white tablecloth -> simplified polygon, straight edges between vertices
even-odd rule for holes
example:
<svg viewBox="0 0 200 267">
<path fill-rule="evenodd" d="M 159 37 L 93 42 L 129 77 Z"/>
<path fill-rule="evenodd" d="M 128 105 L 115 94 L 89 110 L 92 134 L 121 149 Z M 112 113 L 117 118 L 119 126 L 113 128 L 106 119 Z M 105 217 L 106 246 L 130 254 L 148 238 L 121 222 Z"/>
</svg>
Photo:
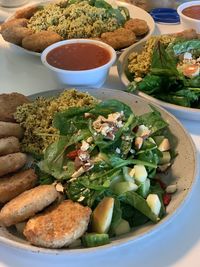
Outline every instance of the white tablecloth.
<svg viewBox="0 0 200 267">
<path fill-rule="evenodd" d="M 200 267 L 200 182 L 198 181 L 190 198 L 184 208 L 180 213 L 170 224 L 160 231 L 131 245 L 126 245 L 120 248 L 113 248 L 112 250 L 104 252 L 97 252 L 93 254 L 87 254 L 79 256 L 54 256 L 34 254 L 22 251 L 16 250 L 10 247 L 0 244 L 0 267 L 41 267 L 62 266 L 101 267 L 99 266 L 109 267 L 113 266 L 118 267 L 163 267 L 167 266 L 184 267 L 192 266 L 193 267 Z M 20 52 L 18 54 L 14 49 L 10 49 L 6 43 L 0 38 L 0 93 L 17 91 L 28 95 L 37 92 L 60 88 L 60 86 L 51 76 L 48 70 L 40 63 L 40 59 Z M 200 122 L 185 121 L 181 120 L 183 124 L 188 130 L 192 137 L 199 152 L 200 152 Z M 106 88 L 124 89 L 118 77 L 115 65 L 111 70 L 108 78 L 104 86 Z M 157 25 L 156 29 L 156 33 L 163 33 L 176 32 L 182 29 L 181 25 Z M 0 21 L 6 18 L 8 15 L 7 9 L 0 8 Z"/>
</svg>

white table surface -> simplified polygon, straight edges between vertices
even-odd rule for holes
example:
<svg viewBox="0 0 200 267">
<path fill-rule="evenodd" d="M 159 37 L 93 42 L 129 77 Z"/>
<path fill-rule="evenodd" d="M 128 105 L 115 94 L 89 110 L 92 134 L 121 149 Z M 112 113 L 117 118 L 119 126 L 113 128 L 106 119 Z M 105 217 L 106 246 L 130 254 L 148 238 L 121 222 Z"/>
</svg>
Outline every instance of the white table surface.
<svg viewBox="0 0 200 267">
<path fill-rule="evenodd" d="M 134 266 L 137 267 L 164 267 L 168 266 L 183 267 L 200 267 L 200 181 L 198 181 L 188 202 L 176 218 L 168 225 L 159 232 L 148 237 L 138 241 L 131 245 L 113 249 L 109 251 L 92 254 L 87 254 L 79 256 L 54 256 L 34 254 L 20 251 L 4 245 L 0 243 L 0 267 L 49 267 L 53 266 L 88 267 L 98 267 L 102 266 L 107 267 L 130 267 Z M 40 62 L 39 58 L 22 53 L 17 53 L 9 48 L 0 35 L 0 93 L 6 93 L 16 91 L 26 95 L 48 90 L 62 88 L 52 77 L 48 71 Z M 185 121 L 181 121 L 191 135 L 194 141 L 198 151 L 200 154 L 200 122 Z M 117 75 L 117 71 L 116 66 L 111 68 L 110 74 L 104 86 L 105 88 L 124 89 Z M 176 32 L 182 29 L 181 25 L 156 25 L 156 33 L 163 33 Z M 0 20 L 5 19 L 8 14 L 7 9 L 0 8 Z M 10 9 L 10 13 L 14 10 Z"/>
</svg>

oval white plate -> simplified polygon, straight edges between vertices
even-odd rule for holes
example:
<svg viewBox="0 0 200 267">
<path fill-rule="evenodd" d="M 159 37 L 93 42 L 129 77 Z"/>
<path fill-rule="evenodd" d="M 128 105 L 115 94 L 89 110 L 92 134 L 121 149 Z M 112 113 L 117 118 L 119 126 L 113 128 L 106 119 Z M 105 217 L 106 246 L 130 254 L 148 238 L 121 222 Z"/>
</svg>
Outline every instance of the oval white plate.
<svg viewBox="0 0 200 267">
<path fill-rule="evenodd" d="M 183 107 L 178 105 L 168 103 L 161 100 L 159 100 L 149 95 L 144 93 L 145 92 L 138 91 L 136 94 L 152 102 L 165 108 L 176 116 L 180 118 L 191 120 L 200 121 L 200 109 Z M 128 67 L 128 59 L 129 55 L 133 52 L 141 52 L 144 46 L 145 42 L 146 41 L 143 41 L 138 44 L 133 45 L 126 49 L 120 56 L 117 63 L 118 73 L 120 78 L 122 82 L 126 87 L 128 86 L 130 82 L 126 74 L 126 71 Z"/>
<path fill-rule="evenodd" d="M 155 28 L 155 23 L 153 19 L 147 12 L 140 8 L 130 4 L 118 1 L 116 1 L 117 5 L 127 7 L 130 13 L 130 17 L 133 18 L 137 18 L 142 19 L 146 21 L 149 27 L 149 31 L 147 35 L 146 35 L 135 43 L 136 44 L 137 44 L 148 39 L 153 33 Z M 8 43 L 10 48 L 17 52 L 18 51 L 25 52 L 32 55 L 36 56 L 40 56 L 41 54 L 36 52 L 30 51 L 19 46 L 11 43 L 6 42 Z M 49 0 L 47 3 L 42 3 L 37 5 L 45 5 L 50 2 Z M 13 15 L 7 19 L 7 21 L 13 18 L 15 16 Z M 59 2 L 58 0 L 56 1 L 58 2 Z M 53 2 L 55 2 L 55 1 L 51 1 Z M 123 50 L 125 50 L 124 48 Z"/>
<path fill-rule="evenodd" d="M 177 182 L 178 191 L 173 195 L 172 200 L 167 208 L 167 214 L 159 223 L 155 224 L 149 223 L 135 229 L 129 233 L 113 239 L 110 244 L 96 248 L 58 249 L 46 249 L 33 246 L 23 239 L 17 236 L 3 227 L 0 227 L 0 242 L 13 247 L 23 250 L 25 250 L 47 254 L 66 254 L 66 255 L 86 253 L 93 253 L 98 250 L 103 250 L 110 249 L 132 243 L 139 239 L 144 238 L 152 234 L 166 229 L 165 226 L 184 208 L 184 204 L 191 194 L 192 189 L 195 185 L 198 174 L 198 170 L 197 153 L 192 140 L 178 120 L 172 115 L 163 109 L 155 106 L 161 113 L 164 119 L 169 123 L 169 127 L 172 133 L 174 134 L 177 145 L 176 150 L 179 153 L 172 167 L 166 175 L 162 178 L 167 178 L 173 183 Z M 99 99 L 105 100 L 106 99 L 117 99 L 129 105 L 137 115 L 139 115 L 150 111 L 149 102 L 135 95 L 116 90 L 108 89 L 85 89 L 81 91 L 86 91 Z M 56 95 L 63 90 L 54 90 L 30 96 L 30 99 L 34 99 L 39 96 L 43 96 L 47 97 Z"/>
</svg>

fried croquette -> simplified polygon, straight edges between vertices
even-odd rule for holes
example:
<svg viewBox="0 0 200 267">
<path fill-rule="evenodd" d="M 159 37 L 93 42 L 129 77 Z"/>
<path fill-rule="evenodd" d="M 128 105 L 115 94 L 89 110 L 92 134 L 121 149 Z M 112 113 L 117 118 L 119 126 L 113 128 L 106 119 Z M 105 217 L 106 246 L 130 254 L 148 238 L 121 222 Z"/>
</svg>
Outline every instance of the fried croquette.
<svg viewBox="0 0 200 267">
<path fill-rule="evenodd" d="M 14 17 L 17 19 L 19 18 L 23 18 L 30 19 L 35 13 L 35 12 L 39 10 L 41 8 L 38 6 L 31 6 L 29 7 L 28 7 L 21 9 L 17 11 L 16 12 Z"/>
<path fill-rule="evenodd" d="M 2 32 L 9 27 L 13 26 L 18 27 L 27 27 L 28 20 L 24 18 L 20 18 L 22 19 L 12 19 L 5 22 L 0 26 L 1 30 L 1 32 Z"/>
<path fill-rule="evenodd" d="M 27 223 L 23 232 L 28 241 L 34 245 L 39 246 L 50 248 L 60 248 L 66 246 L 70 244 L 77 239 L 82 236 L 87 229 L 90 218 L 91 210 L 89 207 L 85 207 L 81 205 L 70 200 L 66 200 L 58 205 L 53 207 L 42 213 L 30 219 Z"/>
<path fill-rule="evenodd" d="M 41 52 L 47 47 L 54 43 L 62 40 L 62 37 L 58 34 L 54 32 L 48 31 L 40 31 L 42 32 L 35 33 L 30 35 L 26 37 L 22 40 L 22 47 L 24 47 L 26 49 L 37 52 Z"/>
<path fill-rule="evenodd" d="M 20 139 L 23 137 L 23 132 L 24 132 L 22 127 L 17 123 L 8 122 L 0 121 L 0 138 L 8 137 L 13 136 L 14 136 Z"/>
<path fill-rule="evenodd" d="M 6 28 L 6 29 L 2 31 L 2 36 L 4 39 L 6 41 L 17 45 L 21 45 L 22 43 L 23 38 L 24 38 L 32 34 L 33 32 L 32 30 L 25 27 L 21 27 L 11 26 L 9 27 Z"/>
<path fill-rule="evenodd" d="M 17 138 L 13 136 L 10 137 L 5 138 L 1 138 L 0 141 L 0 156 L 9 154 L 19 152 L 20 150 L 20 144 L 18 138 Z"/>
<path fill-rule="evenodd" d="M 28 98 L 22 94 L 18 93 L 11 93 L 9 94 L 0 94 L 0 121 L 11 122 L 15 122 L 14 115 L 14 114 L 16 111 L 17 107 L 25 103 L 29 103 L 30 102 Z"/>
<path fill-rule="evenodd" d="M 8 174 L 11 173 L 15 172 L 22 168 L 25 164 L 27 160 L 27 158 L 26 154 L 19 152 L 15 153 L 9 154 L 5 156 L 1 156 L 0 159 L 0 177 Z"/>
<path fill-rule="evenodd" d="M 5 203 L 9 201 L 23 192 L 32 188 L 36 185 L 37 181 L 37 177 L 33 169 L 27 169 L 29 170 L 21 171 L 12 175 L 7 175 L 6 177 L 0 178 L 0 203 Z"/>
<path fill-rule="evenodd" d="M 5 226 L 7 227 L 24 221 L 32 217 L 38 212 L 42 210 L 53 202 L 55 201 L 58 196 L 58 193 L 53 185 L 41 185 L 26 191 L 19 195 L 15 198 L 10 201 L 1 209 L 0 214 L 0 223 Z"/>
<path fill-rule="evenodd" d="M 124 28 L 132 31 L 137 36 L 141 36 L 147 33 L 149 30 L 147 23 L 145 20 L 141 20 L 141 19 L 136 18 L 134 19 L 130 19 L 125 23 Z"/>
<path fill-rule="evenodd" d="M 117 50 L 117 49 L 121 49 L 129 46 L 133 44 L 136 40 L 135 34 L 130 30 L 124 28 L 120 28 L 112 32 L 107 32 L 102 34 L 101 37 L 102 41 L 108 44 L 113 47 L 113 48 Z"/>
</svg>

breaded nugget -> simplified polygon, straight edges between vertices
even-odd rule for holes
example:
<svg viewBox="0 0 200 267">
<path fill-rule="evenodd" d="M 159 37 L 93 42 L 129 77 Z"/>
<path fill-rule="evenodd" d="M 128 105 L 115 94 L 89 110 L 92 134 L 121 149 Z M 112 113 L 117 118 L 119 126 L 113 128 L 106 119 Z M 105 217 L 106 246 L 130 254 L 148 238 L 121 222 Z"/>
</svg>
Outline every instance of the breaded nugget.
<svg viewBox="0 0 200 267">
<path fill-rule="evenodd" d="M 0 94 L 0 121 L 11 122 L 15 122 L 14 115 L 14 114 L 16 111 L 17 107 L 25 103 L 29 103 L 30 102 L 28 98 L 22 94 L 18 93 L 11 93 L 9 94 Z"/>
<path fill-rule="evenodd" d="M 26 49 L 37 52 L 42 52 L 44 49 L 52 44 L 62 40 L 62 37 L 58 34 L 54 32 L 50 31 L 40 31 L 42 32 L 35 33 L 26 37 L 22 40 L 22 47 L 24 47 Z"/>
<path fill-rule="evenodd" d="M 35 214 L 51 204 L 58 197 L 58 193 L 53 185 L 41 185 L 26 191 L 16 197 L 9 202 L 1 209 L 0 214 L 0 223 L 5 226 L 7 227 L 26 220 L 27 219 L 34 216 Z"/>
<path fill-rule="evenodd" d="M 0 138 L 8 137 L 13 136 L 14 136 L 20 139 L 23 137 L 23 132 L 24 134 L 23 128 L 17 123 L 8 122 L 0 121 Z"/>
<path fill-rule="evenodd" d="M 15 172 L 22 168 L 25 164 L 27 160 L 27 158 L 26 154 L 19 152 L 15 153 L 9 154 L 5 156 L 1 156 L 0 159 L 0 177 L 5 175 L 11 173 Z"/>
<path fill-rule="evenodd" d="M 18 138 L 17 138 L 13 136 L 10 137 L 5 138 L 1 138 L 0 141 L 0 156 L 9 154 L 19 152 L 20 150 L 20 144 Z"/>
<path fill-rule="evenodd" d="M 102 34 L 101 37 L 102 41 L 110 45 L 115 49 L 119 49 L 127 47 L 133 44 L 136 40 L 135 34 L 131 31 L 127 29 L 123 28 L 119 28 L 113 32 L 107 32 Z"/>
<path fill-rule="evenodd" d="M 3 37 L 5 41 L 18 45 L 21 45 L 22 43 L 22 39 L 32 34 L 33 32 L 32 30 L 25 27 L 21 27 L 11 26 L 2 31 L 2 37 Z"/>
<path fill-rule="evenodd" d="M 145 34 L 148 33 L 149 29 L 147 22 L 143 20 L 136 18 L 134 19 L 130 19 L 125 23 L 124 28 L 127 29 L 128 29 L 134 32 L 136 36 L 140 36 Z"/>
<path fill-rule="evenodd" d="M 28 20 L 24 18 L 20 18 L 22 19 L 12 19 L 5 22 L 0 26 L 1 30 L 2 33 L 6 28 L 13 26 L 18 27 L 22 26 L 20 27 L 27 27 Z"/>
<path fill-rule="evenodd" d="M 27 7 L 19 10 L 15 12 L 14 17 L 17 18 L 24 18 L 29 19 L 33 16 L 35 12 L 39 10 L 41 8 L 38 6 L 29 6 L 31 7 Z"/>
<path fill-rule="evenodd" d="M 5 203 L 9 201 L 23 192 L 32 188 L 36 185 L 37 181 L 37 177 L 33 169 L 27 169 L 29 170 L 21 171 L 12 175 L 1 178 L 0 179 L 0 203 Z"/>
<path fill-rule="evenodd" d="M 90 218 L 91 210 L 89 207 L 85 207 L 81 205 L 70 200 L 66 200 L 58 205 L 53 207 L 41 214 L 37 215 L 28 221 L 23 232 L 26 238 L 34 245 L 39 246 L 50 248 L 60 248 L 67 245 L 71 244 L 75 240 L 82 236 L 87 229 Z"/>
</svg>

